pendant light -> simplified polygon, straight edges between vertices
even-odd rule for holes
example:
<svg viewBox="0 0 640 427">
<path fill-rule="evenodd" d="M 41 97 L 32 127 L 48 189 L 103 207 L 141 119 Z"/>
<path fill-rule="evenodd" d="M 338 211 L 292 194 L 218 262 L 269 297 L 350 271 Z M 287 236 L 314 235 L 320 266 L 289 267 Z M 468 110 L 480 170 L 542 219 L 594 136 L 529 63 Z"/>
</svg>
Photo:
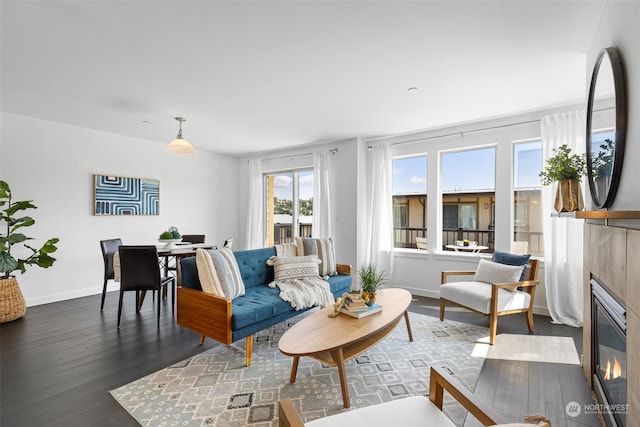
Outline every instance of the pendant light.
<svg viewBox="0 0 640 427">
<path fill-rule="evenodd" d="M 181 154 L 194 154 L 197 152 L 193 147 L 188 141 L 183 138 L 182 133 L 182 122 L 187 120 L 179 116 L 174 118 L 180 123 L 179 127 L 179 131 L 177 137 L 173 140 L 165 147 L 165 151 L 172 153 Z"/>
</svg>

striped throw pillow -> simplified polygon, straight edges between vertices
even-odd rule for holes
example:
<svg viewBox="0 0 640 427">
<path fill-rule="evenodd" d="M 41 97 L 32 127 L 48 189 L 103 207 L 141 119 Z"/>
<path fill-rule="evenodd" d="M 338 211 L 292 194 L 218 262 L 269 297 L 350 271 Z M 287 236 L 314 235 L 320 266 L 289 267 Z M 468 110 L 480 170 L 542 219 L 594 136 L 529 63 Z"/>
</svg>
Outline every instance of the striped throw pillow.
<svg viewBox="0 0 640 427">
<path fill-rule="evenodd" d="M 296 237 L 296 243 L 298 247 L 298 255 L 317 255 L 321 262 L 319 270 L 321 276 L 331 276 L 337 274 L 334 247 L 332 240 L 332 238 L 325 239 L 307 238 Z"/>
<path fill-rule="evenodd" d="M 209 293 L 227 298 L 232 299 L 245 294 L 245 288 L 233 251 L 229 248 L 224 248 L 217 250 L 205 250 L 200 248 L 196 250 L 196 262 L 199 278 L 203 291 Z"/>
</svg>

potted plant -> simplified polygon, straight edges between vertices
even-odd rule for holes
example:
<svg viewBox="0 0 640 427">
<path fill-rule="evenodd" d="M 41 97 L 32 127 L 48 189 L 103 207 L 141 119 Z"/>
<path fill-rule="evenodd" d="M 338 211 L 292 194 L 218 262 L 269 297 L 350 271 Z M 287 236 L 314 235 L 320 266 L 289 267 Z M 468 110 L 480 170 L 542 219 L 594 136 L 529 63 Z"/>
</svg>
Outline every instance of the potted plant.
<svg viewBox="0 0 640 427">
<path fill-rule="evenodd" d="M 361 286 L 361 295 L 367 305 L 372 305 L 375 301 L 376 294 L 388 281 L 386 273 L 383 271 L 378 272 L 377 267 L 373 264 L 368 264 L 360 267 L 358 271 L 358 276 Z"/>
<path fill-rule="evenodd" d="M 11 273 L 17 270 L 24 274 L 28 266 L 38 266 L 44 268 L 52 266 L 56 259 L 49 255 L 56 251 L 59 238 L 52 238 L 46 241 L 43 246 L 37 249 L 24 242 L 33 239 L 20 232 L 22 228 L 30 227 L 35 224 L 35 220 L 28 216 L 19 216 L 21 211 L 38 208 L 30 201 L 12 201 L 12 195 L 9 185 L 4 181 L 0 181 L 0 219 L 6 227 L 0 227 L 0 324 L 22 317 L 26 311 L 26 304 L 15 277 Z M 12 249 L 16 249 L 20 247 L 20 255 L 12 255 Z"/>
<path fill-rule="evenodd" d="M 585 154 L 574 154 L 566 144 L 564 144 L 553 150 L 555 155 L 546 160 L 546 164 L 543 170 L 539 175 L 543 185 L 549 185 L 554 182 L 558 182 L 558 187 L 556 193 L 555 208 L 557 212 L 570 212 L 582 210 L 584 206 L 580 182 L 582 177 L 586 175 L 586 159 Z"/>
</svg>

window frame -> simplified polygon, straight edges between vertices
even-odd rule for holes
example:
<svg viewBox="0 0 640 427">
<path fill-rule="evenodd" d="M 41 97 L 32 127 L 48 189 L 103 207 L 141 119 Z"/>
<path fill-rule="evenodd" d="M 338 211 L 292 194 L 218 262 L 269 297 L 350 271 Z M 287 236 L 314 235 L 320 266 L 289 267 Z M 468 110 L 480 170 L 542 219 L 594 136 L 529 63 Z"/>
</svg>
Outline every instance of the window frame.
<svg viewBox="0 0 640 427">
<path fill-rule="evenodd" d="M 496 147 L 495 174 L 495 192 L 492 200 L 488 202 L 491 240 L 498 251 L 510 251 L 514 240 L 513 227 L 514 180 L 513 171 L 513 143 L 528 140 L 541 140 L 540 116 L 517 116 L 521 121 L 517 122 L 500 119 L 472 123 L 391 137 L 386 139 L 393 147 L 393 159 L 425 155 L 428 161 L 427 174 L 427 204 L 426 208 L 428 252 L 454 257 L 471 256 L 464 253 L 454 253 L 442 250 L 442 221 L 441 160 L 441 153 L 491 147 Z M 485 202 L 481 202 L 477 209 L 482 210 Z"/>
<path fill-rule="evenodd" d="M 300 174 L 304 172 L 310 172 L 314 177 L 314 186 L 315 184 L 315 172 L 313 167 L 305 166 L 295 168 L 271 170 L 263 173 L 264 197 L 263 201 L 264 223 L 264 233 L 263 240 L 267 242 L 267 246 L 273 246 L 276 241 L 275 231 L 270 238 L 269 221 L 269 202 L 268 177 L 280 175 L 291 174 L 292 182 L 292 208 L 290 233 L 286 236 L 290 235 L 291 241 L 295 241 L 295 237 L 300 237 L 300 229 L 301 225 L 300 220 Z M 312 193 L 311 199 L 314 199 Z M 275 227 L 275 220 L 273 224 Z"/>
</svg>

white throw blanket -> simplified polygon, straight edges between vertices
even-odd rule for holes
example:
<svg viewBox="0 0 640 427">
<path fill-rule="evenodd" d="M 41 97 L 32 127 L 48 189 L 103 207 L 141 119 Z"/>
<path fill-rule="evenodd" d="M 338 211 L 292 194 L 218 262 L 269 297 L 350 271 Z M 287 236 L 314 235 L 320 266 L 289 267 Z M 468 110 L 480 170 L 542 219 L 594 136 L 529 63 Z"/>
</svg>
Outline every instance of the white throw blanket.
<svg viewBox="0 0 640 427">
<path fill-rule="evenodd" d="M 268 285 L 273 288 L 277 286 L 280 290 L 279 297 L 285 301 L 290 302 L 294 309 L 299 310 L 315 306 L 325 307 L 334 303 L 330 287 L 328 282 L 319 278 L 305 278 L 301 279 L 290 279 L 274 281 Z"/>
</svg>

